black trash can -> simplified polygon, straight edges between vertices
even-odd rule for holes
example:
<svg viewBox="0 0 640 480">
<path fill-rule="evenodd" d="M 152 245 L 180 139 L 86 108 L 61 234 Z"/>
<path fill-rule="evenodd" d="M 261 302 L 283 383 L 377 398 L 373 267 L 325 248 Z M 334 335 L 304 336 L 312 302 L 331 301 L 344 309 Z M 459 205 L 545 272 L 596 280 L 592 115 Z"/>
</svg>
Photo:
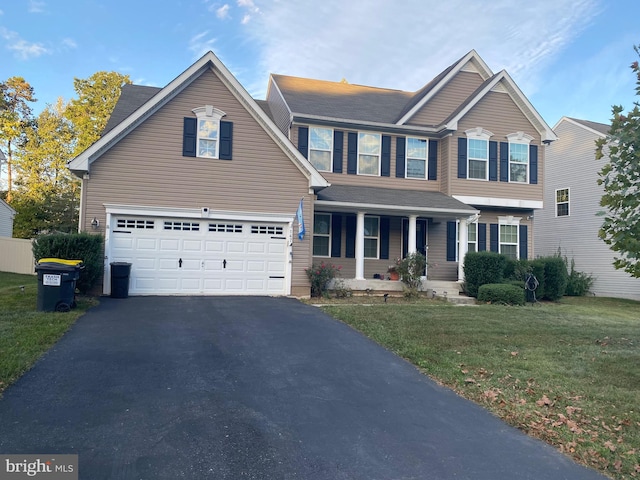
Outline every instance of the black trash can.
<svg viewBox="0 0 640 480">
<path fill-rule="evenodd" d="M 38 279 L 37 306 L 37 311 L 48 311 L 67 312 L 76 307 L 75 294 L 76 282 L 79 277 L 82 266 L 80 260 L 69 260 L 50 258 L 42 259 L 37 263 L 35 268 Z"/>
<path fill-rule="evenodd" d="M 132 264 L 125 262 L 110 262 L 111 270 L 111 298 L 128 298 L 130 273 Z"/>
</svg>

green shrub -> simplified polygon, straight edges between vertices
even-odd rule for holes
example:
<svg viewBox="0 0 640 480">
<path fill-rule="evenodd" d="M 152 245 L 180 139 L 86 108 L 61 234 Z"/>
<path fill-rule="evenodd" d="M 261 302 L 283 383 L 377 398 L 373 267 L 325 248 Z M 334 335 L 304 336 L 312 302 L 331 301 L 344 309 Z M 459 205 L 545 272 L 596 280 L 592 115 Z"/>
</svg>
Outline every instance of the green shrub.
<svg viewBox="0 0 640 480">
<path fill-rule="evenodd" d="M 544 262 L 544 294 L 543 298 L 553 301 L 557 301 L 564 296 L 567 284 L 567 280 L 568 276 L 565 264 L 562 258 L 558 256 L 540 258 L 540 260 Z M 542 298 L 539 294 L 537 298 Z"/>
<path fill-rule="evenodd" d="M 32 248 L 35 260 L 51 257 L 72 260 L 82 260 L 84 266 L 75 285 L 81 293 L 88 293 L 103 275 L 103 236 L 85 233 L 68 234 L 58 233 L 57 234 L 43 235 L 36 238 Z"/>
<path fill-rule="evenodd" d="M 568 273 L 567 285 L 565 294 L 569 296 L 584 296 L 589 292 L 593 284 L 594 280 L 593 276 L 589 274 L 575 270 L 575 262 L 573 258 L 569 262 L 566 256 L 562 258 Z"/>
<path fill-rule="evenodd" d="M 506 279 L 518 281 L 525 281 L 528 273 L 531 273 L 532 269 L 530 261 L 526 259 L 522 259 L 516 260 L 508 258 L 505 266 L 504 277 Z"/>
<path fill-rule="evenodd" d="M 475 297 L 478 295 L 478 290 L 480 286 L 488 283 L 500 283 L 503 279 L 507 257 L 498 253 L 485 251 L 483 252 L 470 252 L 465 256 L 464 261 L 465 290 L 468 295 Z"/>
<path fill-rule="evenodd" d="M 336 266 L 330 263 L 321 262 L 318 266 L 314 263 L 311 268 L 304 269 L 311 284 L 311 297 L 328 297 L 328 286 L 329 282 L 337 277 L 341 269 L 341 266 Z"/>
<path fill-rule="evenodd" d="M 524 305 L 525 301 L 525 296 L 524 289 L 518 286 L 507 284 L 485 284 L 479 287 L 477 299 L 481 302 L 494 303 L 510 305 Z"/>
<path fill-rule="evenodd" d="M 401 281 L 403 282 L 409 292 L 419 292 L 422 288 L 422 278 L 425 273 L 426 261 L 426 257 L 419 252 L 409 253 L 404 259 L 396 261 L 396 270 L 400 276 Z"/>
</svg>

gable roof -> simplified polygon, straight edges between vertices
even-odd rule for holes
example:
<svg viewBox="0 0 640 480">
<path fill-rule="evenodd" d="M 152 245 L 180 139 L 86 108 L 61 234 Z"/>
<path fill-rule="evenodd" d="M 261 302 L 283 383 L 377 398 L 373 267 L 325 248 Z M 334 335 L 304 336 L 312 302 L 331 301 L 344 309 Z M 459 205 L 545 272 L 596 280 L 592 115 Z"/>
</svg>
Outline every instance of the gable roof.
<svg viewBox="0 0 640 480">
<path fill-rule="evenodd" d="M 415 92 L 385 89 L 359 85 L 353 85 L 343 82 L 332 82 L 271 74 L 269 89 L 275 88 L 279 91 L 294 119 L 324 122 L 352 123 L 356 125 L 371 126 L 392 131 L 418 131 L 443 135 L 457 129 L 457 122 L 500 82 L 506 92 L 540 134 L 543 142 L 549 142 L 557 139 L 553 131 L 535 109 L 505 70 L 494 74 L 474 49 L 447 68 L 419 90 Z M 439 92 L 461 71 L 471 71 L 477 73 L 485 81 L 453 111 L 445 121 L 438 125 L 423 126 L 408 124 L 409 120 Z"/>
<path fill-rule="evenodd" d="M 141 106 L 149 100 L 162 89 L 158 87 L 145 86 L 130 84 L 126 84 L 122 87 L 120 96 L 101 135 L 103 136 L 123 121 Z"/>
<path fill-rule="evenodd" d="M 12 216 L 16 214 L 16 211 L 8 204 L 4 201 L 5 200 L 0 199 L 0 207 L 9 212 Z"/>
<path fill-rule="evenodd" d="M 609 125 L 591 121 L 586 120 L 582 120 L 564 116 L 553 126 L 554 130 L 558 127 L 561 122 L 566 121 L 581 127 L 587 129 L 600 136 L 605 136 L 609 133 L 611 126 Z"/>
<path fill-rule="evenodd" d="M 171 100 L 205 72 L 210 70 L 215 71 L 229 90 L 304 175 L 309 179 L 309 188 L 321 188 L 330 185 L 326 180 L 293 146 L 288 139 L 276 126 L 270 117 L 266 114 L 213 52 L 209 51 L 166 86 L 153 94 L 149 88 L 137 86 L 133 89 L 125 89 L 125 98 L 118 99 L 124 103 L 121 108 L 113 108 L 118 116 L 125 117 L 119 123 L 109 126 L 109 130 L 105 129 L 103 136 L 69 163 L 70 170 L 79 176 L 89 171 L 91 163 L 115 145 L 134 129 Z M 143 105 L 134 106 L 147 98 Z M 125 114 L 133 109 L 130 115 Z"/>
</svg>

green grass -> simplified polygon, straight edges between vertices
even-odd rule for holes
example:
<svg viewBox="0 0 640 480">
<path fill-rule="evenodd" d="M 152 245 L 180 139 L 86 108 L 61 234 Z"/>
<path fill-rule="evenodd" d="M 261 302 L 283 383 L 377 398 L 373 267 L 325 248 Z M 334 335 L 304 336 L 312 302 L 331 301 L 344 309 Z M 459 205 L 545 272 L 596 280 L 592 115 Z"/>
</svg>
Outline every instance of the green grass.
<svg viewBox="0 0 640 480">
<path fill-rule="evenodd" d="M 37 276 L 23 275 L 0 272 L 0 394 L 30 368 L 51 346 L 55 344 L 76 320 L 90 307 L 96 304 L 95 299 L 78 297 L 78 307 L 70 312 L 66 313 L 50 312 L 40 312 L 36 310 L 37 290 Z"/>
<path fill-rule="evenodd" d="M 511 424 L 554 445 L 568 455 L 615 478 L 640 478 L 640 303 L 618 299 L 565 297 L 561 302 L 522 307 L 490 305 L 462 307 L 424 301 L 413 304 L 347 305 L 329 305 L 322 308 L 328 313 L 352 326 L 414 364 L 431 377 L 462 395 L 484 406 Z"/>
</svg>

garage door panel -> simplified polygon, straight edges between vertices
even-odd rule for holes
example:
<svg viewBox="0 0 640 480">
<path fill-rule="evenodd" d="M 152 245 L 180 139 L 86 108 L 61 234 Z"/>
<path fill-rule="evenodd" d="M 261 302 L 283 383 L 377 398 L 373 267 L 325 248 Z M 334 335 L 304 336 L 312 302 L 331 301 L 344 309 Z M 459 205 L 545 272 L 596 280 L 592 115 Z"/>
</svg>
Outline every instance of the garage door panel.
<svg viewBox="0 0 640 480">
<path fill-rule="evenodd" d="M 215 223 L 211 221 L 202 221 L 196 230 L 194 220 L 167 218 L 136 218 L 131 216 L 117 219 L 119 231 L 130 229 L 128 233 L 111 232 L 110 241 L 110 261 L 126 261 L 132 263 L 130 295 L 178 294 L 285 294 L 288 282 L 284 279 L 288 270 L 287 241 L 285 237 L 274 237 L 274 232 L 280 233 L 285 228 L 266 224 L 252 233 L 256 226 L 248 223 L 236 222 Z M 173 227 L 169 230 L 162 226 L 168 223 Z M 269 279 L 269 275 L 283 277 L 279 279 Z"/>
</svg>

